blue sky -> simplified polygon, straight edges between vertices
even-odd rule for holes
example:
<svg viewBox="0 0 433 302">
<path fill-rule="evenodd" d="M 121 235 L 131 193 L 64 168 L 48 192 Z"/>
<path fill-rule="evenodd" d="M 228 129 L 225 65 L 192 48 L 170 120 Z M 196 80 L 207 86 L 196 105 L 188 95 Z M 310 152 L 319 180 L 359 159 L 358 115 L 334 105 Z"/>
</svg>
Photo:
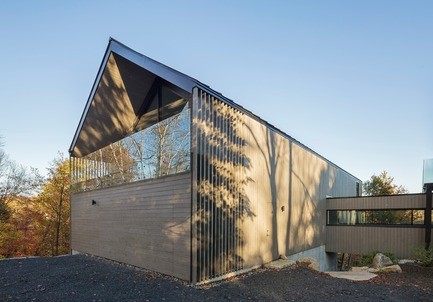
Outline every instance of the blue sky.
<svg viewBox="0 0 433 302">
<path fill-rule="evenodd" d="M 361 179 L 366 180 L 373 174 L 386 170 L 413 193 L 421 190 L 423 158 L 433 158 L 433 122 L 431 109 L 433 102 L 433 1 L 366 1 L 96 1 L 1 1 L 0 6 L 0 134 L 11 157 L 23 165 L 36 167 L 44 174 L 49 163 L 60 150 L 66 154 L 110 36 L 148 56 L 200 80 L 247 108 Z"/>
</svg>

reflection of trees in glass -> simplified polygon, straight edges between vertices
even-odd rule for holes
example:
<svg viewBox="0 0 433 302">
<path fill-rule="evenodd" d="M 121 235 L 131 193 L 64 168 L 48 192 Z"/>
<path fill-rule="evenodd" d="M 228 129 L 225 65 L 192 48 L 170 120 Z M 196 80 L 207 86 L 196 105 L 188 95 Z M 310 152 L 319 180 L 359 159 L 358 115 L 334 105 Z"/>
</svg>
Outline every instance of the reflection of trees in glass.
<svg viewBox="0 0 433 302">
<path fill-rule="evenodd" d="M 72 191 L 78 191 L 91 190 L 97 188 L 105 187 L 116 184 L 129 182 L 135 180 L 135 173 L 134 169 L 135 165 L 135 161 L 133 156 L 125 146 L 124 141 L 118 141 L 92 153 L 82 158 L 71 158 L 72 171 Z"/>
<path fill-rule="evenodd" d="M 423 210 L 413 210 L 413 224 L 424 224 L 424 217 L 425 211 Z"/>
<path fill-rule="evenodd" d="M 127 143 L 135 159 L 137 174 L 140 179 L 150 178 L 173 174 L 188 170 L 190 165 L 190 110 L 186 106 L 182 112 L 174 116 L 160 122 L 127 138 Z"/>
<path fill-rule="evenodd" d="M 402 209 L 400 210 L 332 210 L 328 211 L 328 224 L 334 225 L 339 224 L 345 225 L 366 224 L 406 225 L 419 224 L 424 224 L 424 210 L 414 210 L 408 209 L 406 210 Z"/>
<path fill-rule="evenodd" d="M 370 211 L 372 215 L 372 219 L 370 223 L 377 224 L 411 224 L 411 220 L 412 212 L 411 210 L 379 210 L 375 211 Z"/>
<path fill-rule="evenodd" d="M 72 170 L 72 190 L 76 192 L 111 186 L 117 184 L 178 173 L 190 169 L 190 109 L 186 107 L 179 113 L 145 129 L 135 133 L 117 142 L 111 144 L 82 158 L 71 158 Z"/>
</svg>

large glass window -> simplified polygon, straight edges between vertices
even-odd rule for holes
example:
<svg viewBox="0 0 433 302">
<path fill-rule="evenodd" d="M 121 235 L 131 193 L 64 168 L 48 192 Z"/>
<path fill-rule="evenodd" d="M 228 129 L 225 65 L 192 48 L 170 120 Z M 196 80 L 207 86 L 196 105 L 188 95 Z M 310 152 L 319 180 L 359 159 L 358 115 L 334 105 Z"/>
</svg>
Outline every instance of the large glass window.
<svg viewBox="0 0 433 302">
<path fill-rule="evenodd" d="M 71 178 L 72 182 L 71 191 L 77 192 L 107 187 L 118 184 L 159 177 L 178 173 L 190 170 L 190 103 L 167 87 L 161 86 L 155 90 L 154 95 L 148 96 L 148 104 L 144 103 L 142 112 L 136 122 L 131 134 L 120 140 L 81 158 L 71 157 Z"/>
<path fill-rule="evenodd" d="M 425 211 L 420 209 L 401 209 L 396 210 L 327 210 L 327 225 L 367 225 L 371 224 L 380 225 L 420 225 L 424 224 L 424 215 Z"/>
</svg>

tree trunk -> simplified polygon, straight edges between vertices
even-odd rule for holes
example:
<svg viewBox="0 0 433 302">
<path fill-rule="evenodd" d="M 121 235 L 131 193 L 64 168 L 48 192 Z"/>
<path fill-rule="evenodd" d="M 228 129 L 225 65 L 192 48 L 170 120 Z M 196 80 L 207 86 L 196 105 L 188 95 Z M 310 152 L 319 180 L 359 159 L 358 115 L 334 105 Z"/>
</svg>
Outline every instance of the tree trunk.
<svg viewBox="0 0 433 302">
<path fill-rule="evenodd" d="M 63 185 L 60 192 L 59 206 L 57 214 L 56 230 L 55 245 L 55 255 L 58 256 L 59 252 L 59 237 L 61 221 L 62 212 L 63 196 L 63 192 L 64 190 Z"/>
</svg>

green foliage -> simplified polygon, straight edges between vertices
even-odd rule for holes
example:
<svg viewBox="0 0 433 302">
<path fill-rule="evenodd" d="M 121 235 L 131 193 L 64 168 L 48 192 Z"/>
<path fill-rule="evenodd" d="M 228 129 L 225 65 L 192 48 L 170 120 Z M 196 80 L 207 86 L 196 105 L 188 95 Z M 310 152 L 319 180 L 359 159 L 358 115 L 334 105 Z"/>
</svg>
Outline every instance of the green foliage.
<svg viewBox="0 0 433 302">
<path fill-rule="evenodd" d="M 374 256 L 379 252 L 377 251 L 373 251 L 365 255 L 361 255 L 360 259 L 354 264 L 357 266 L 370 266 L 372 263 Z"/>
<path fill-rule="evenodd" d="M 380 251 L 375 250 L 365 255 L 361 255 L 359 260 L 354 263 L 354 266 L 371 266 L 374 258 L 377 253 L 381 253 Z M 395 264 L 399 261 L 398 260 L 396 256 L 393 253 L 389 252 L 382 252 L 385 256 L 389 257 L 391 261 Z"/>
<path fill-rule="evenodd" d="M 398 259 L 393 253 L 389 252 L 384 252 L 386 253 L 382 253 L 386 256 L 395 264 L 399 263 L 398 262 Z"/>
<path fill-rule="evenodd" d="M 394 184 L 394 178 L 389 176 L 387 172 L 383 171 L 378 176 L 372 175 L 370 179 L 363 183 L 363 187 L 364 195 L 369 196 L 388 195 L 399 194 L 403 194 L 408 192 L 404 186 Z"/>
<path fill-rule="evenodd" d="M 433 247 L 431 244 L 429 248 L 430 249 L 424 249 L 426 248 L 422 246 L 414 249 L 414 256 L 415 260 L 423 266 L 433 266 Z"/>
</svg>

